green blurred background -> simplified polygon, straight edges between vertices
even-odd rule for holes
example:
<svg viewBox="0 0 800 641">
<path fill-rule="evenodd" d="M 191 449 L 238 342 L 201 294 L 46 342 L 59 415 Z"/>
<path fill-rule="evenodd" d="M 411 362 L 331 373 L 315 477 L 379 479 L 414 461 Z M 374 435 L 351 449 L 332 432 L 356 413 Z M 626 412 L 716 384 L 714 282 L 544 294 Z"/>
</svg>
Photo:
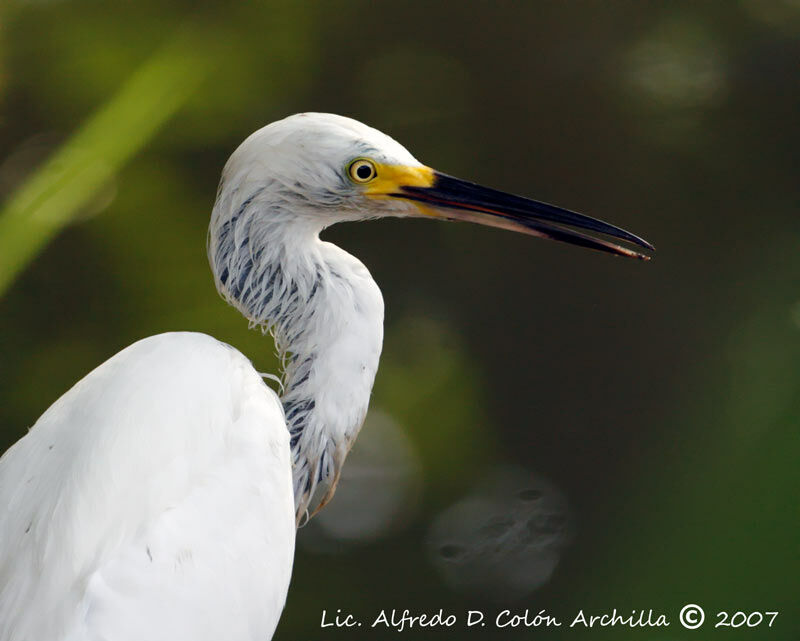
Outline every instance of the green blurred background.
<svg viewBox="0 0 800 641">
<path fill-rule="evenodd" d="M 0 7 L 0 439 L 4 451 L 56 398 L 92 368 L 137 338 L 168 330 L 203 330 L 239 348 L 263 371 L 276 370 L 271 344 L 217 297 L 205 259 L 205 233 L 220 170 L 229 154 L 252 130 L 295 111 L 330 111 L 358 118 L 396 137 L 424 162 L 454 175 L 570 207 L 628 228 L 658 246 L 654 261 L 639 263 L 475 226 L 392 220 L 333 228 L 325 234 L 369 266 L 386 299 L 386 342 L 368 423 L 330 514 L 300 531 L 293 581 L 276 639 L 384 639 L 398 633 L 368 625 L 382 608 L 464 615 L 466 610 L 546 610 L 566 623 L 559 629 L 445 629 L 404 631 L 404 638 L 613 639 L 800 639 L 800 242 L 798 171 L 800 164 L 800 3 L 796 0 L 609 2 L 216 2 L 7 0 Z M 449 542 L 437 527 L 459 502 L 505 473 L 527 499 L 544 493 L 551 538 L 508 556 L 502 496 L 487 522 L 475 522 L 470 541 Z M 614 609 L 665 612 L 673 624 L 663 629 L 568 629 L 578 608 L 600 614 Z M 718 611 L 781 611 L 772 628 L 712 629 Z M 541 553 L 548 557 L 540 581 L 508 587 L 503 564 Z M 353 631 L 320 629 L 321 612 L 340 608 L 366 621 Z M 683 631 L 676 614 L 688 602 L 702 604 L 708 617 L 702 630 Z M 369 528 L 342 528 L 359 520 L 375 517 Z M 483 562 L 498 572 L 483 582 Z"/>
</svg>

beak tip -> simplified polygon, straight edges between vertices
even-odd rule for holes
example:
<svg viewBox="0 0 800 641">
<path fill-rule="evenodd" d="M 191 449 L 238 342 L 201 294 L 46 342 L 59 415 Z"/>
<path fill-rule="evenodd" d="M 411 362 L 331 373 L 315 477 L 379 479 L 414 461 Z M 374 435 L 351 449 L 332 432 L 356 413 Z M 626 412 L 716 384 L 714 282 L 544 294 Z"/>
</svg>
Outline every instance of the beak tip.
<svg viewBox="0 0 800 641">
<path fill-rule="evenodd" d="M 627 240 L 641 247 L 650 251 L 655 251 L 656 247 L 646 240 L 638 236 L 626 232 L 624 233 L 628 235 Z"/>
<path fill-rule="evenodd" d="M 617 256 L 628 258 L 632 258 L 638 260 L 646 262 L 651 260 L 651 256 L 636 251 L 625 249 L 624 251 L 618 252 L 610 252 L 612 253 L 616 253 Z"/>
</svg>

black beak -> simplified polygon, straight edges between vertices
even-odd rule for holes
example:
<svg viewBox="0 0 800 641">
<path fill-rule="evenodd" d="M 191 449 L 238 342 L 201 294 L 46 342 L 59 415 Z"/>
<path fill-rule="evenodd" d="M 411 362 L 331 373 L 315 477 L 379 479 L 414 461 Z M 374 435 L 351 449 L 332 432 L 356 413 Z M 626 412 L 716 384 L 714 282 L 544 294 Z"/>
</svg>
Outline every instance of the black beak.
<svg viewBox="0 0 800 641">
<path fill-rule="evenodd" d="M 434 181 L 431 187 L 401 186 L 399 192 L 390 195 L 415 201 L 435 210 L 435 215 L 450 220 L 466 221 L 502 228 L 585 247 L 617 255 L 649 260 L 649 256 L 633 250 L 569 228 L 586 230 L 615 238 L 651 251 L 655 248 L 642 238 L 613 225 L 557 206 L 488 188 L 435 171 Z"/>
</svg>

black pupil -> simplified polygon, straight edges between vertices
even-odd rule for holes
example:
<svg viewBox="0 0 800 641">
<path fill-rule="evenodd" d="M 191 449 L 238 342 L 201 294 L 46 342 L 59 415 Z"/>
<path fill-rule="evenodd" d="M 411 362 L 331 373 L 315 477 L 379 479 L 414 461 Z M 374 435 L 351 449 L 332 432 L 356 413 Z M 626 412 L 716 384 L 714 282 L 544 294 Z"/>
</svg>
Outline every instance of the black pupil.
<svg viewBox="0 0 800 641">
<path fill-rule="evenodd" d="M 370 165 L 364 163 L 357 166 L 356 170 L 356 174 L 359 179 L 366 180 L 372 176 L 372 169 Z"/>
</svg>

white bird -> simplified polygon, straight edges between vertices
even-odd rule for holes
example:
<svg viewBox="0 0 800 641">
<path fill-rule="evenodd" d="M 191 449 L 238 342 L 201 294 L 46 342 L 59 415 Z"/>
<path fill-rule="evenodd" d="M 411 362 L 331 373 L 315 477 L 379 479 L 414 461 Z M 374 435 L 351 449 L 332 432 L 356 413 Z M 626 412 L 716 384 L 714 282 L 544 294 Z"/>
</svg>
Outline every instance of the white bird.
<svg viewBox="0 0 800 641">
<path fill-rule="evenodd" d="M 383 299 L 364 264 L 341 249 L 318 238 L 330 224 L 388 216 L 466 220 L 573 243 L 625 256 L 645 258 L 642 254 L 571 229 L 587 229 L 651 249 L 647 242 L 614 226 L 566 210 L 455 179 L 424 166 L 393 139 L 354 120 L 334 115 L 309 113 L 291 116 L 256 131 L 235 151 L 224 168 L 209 228 L 208 255 L 218 291 L 251 322 L 272 332 L 283 361 L 283 394 L 279 399 L 241 352 L 208 336 L 194 333 L 168 333 L 140 340 L 106 361 L 66 392 L 0 460 L 0 641 L 266 641 L 272 637 L 284 604 L 291 574 L 296 526 L 332 497 L 343 463 L 365 417 L 382 344 Z"/>
</svg>

